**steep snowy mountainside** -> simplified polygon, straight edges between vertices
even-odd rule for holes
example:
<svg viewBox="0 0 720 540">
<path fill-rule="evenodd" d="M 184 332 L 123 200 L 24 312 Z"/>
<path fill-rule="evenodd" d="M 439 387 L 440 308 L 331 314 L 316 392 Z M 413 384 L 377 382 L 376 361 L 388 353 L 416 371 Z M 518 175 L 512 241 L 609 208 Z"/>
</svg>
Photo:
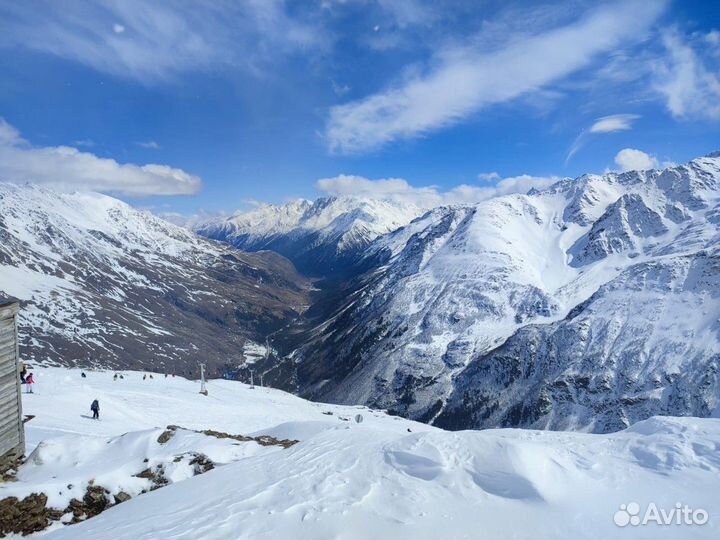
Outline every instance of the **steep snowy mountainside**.
<svg viewBox="0 0 720 540">
<path fill-rule="evenodd" d="M 466 369 L 454 379 L 452 395 L 434 423 L 449 428 L 486 425 L 507 426 L 523 425 L 546 429 L 587 429 L 599 432 L 616 431 L 654 414 L 720 416 L 720 255 L 717 250 L 713 253 L 662 258 L 631 266 L 600 289 L 561 321 L 550 324 L 531 324 L 520 329 L 498 348 L 474 358 Z"/>
<path fill-rule="evenodd" d="M 145 212 L 139 211 L 111 197 L 95 194 L 62 194 L 38 187 L 0 184 L 0 293 L 23 299 L 20 321 L 21 353 L 30 361 L 62 365 L 94 365 L 124 367 L 152 367 L 158 370 L 183 371 L 203 360 L 216 370 L 235 358 L 245 341 L 264 342 L 265 336 L 307 308 L 308 284 L 283 257 L 271 253 L 245 254 L 222 244 L 208 241 Z"/>
<path fill-rule="evenodd" d="M 716 538 L 718 533 L 717 477 L 720 472 L 720 419 L 652 418 L 619 433 L 600 435 L 508 429 L 452 433 L 361 407 L 347 407 L 308 402 L 280 391 L 221 380 L 208 381 L 209 396 L 198 395 L 199 382 L 176 378 L 143 380 L 140 372 L 124 372 L 124 380 L 114 382 L 109 372 L 88 372 L 87 379 L 80 379 L 79 370 L 38 369 L 38 394 L 23 396 L 24 410 L 37 416 L 26 425 L 32 447 L 45 440 L 37 454 L 43 463 L 30 462 L 20 468 L 18 485 L 9 482 L 1 491 L 43 491 L 56 486 L 61 478 L 74 489 L 89 470 L 114 493 L 143 479 L 127 475 L 127 463 L 142 464 L 144 455 L 152 464 L 161 459 L 175 466 L 171 485 L 130 499 L 84 522 L 50 531 L 45 538 L 141 540 L 172 537 L 187 540 L 200 538 L 383 539 L 410 538 L 544 538 Z M 710 520 L 702 525 L 671 525 L 617 526 L 614 519 L 621 506 L 632 502 L 671 511 L 677 502 L 709 513 Z M 264 449 L 178 433 L 165 445 L 156 440 L 161 427 L 185 422 L 192 429 L 292 438 L 300 442 L 286 449 Z M 191 448 L 220 460 L 217 468 L 185 480 L 183 455 Z M 102 421 L 79 419 L 78 412 L 87 406 L 88 394 L 100 397 Z M 75 458 L 76 466 L 57 467 Z M 363 423 L 352 421 L 356 414 L 363 414 Z"/>
<path fill-rule="evenodd" d="M 239 212 L 228 218 L 205 220 L 191 226 L 200 235 L 229 243 L 245 251 L 273 250 L 289 258 L 301 272 L 315 276 L 324 276 L 339 273 L 358 260 L 369 243 L 378 237 L 405 225 L 425 211 L 412 204 L 375 199 L 344 196 L 323 198 L 312 201 L 299 199 L 282 206 L 264 205 L 246 212 Z"/>
<path fill-rule="evenodd" d="M 292 357 L 297 373 L 297 387 L 305 396 L 342 403 L 364 403 L 428 422 L 436 420 L 454 428 L 507 426 L 615 430 L 653 414 L 715 414 L 720 386 L 717 375 L 720 350 L 719 246 L 720 157 L 705 157 L 669 169 L 583 176 L 574 181 L 564 180 L 541 192 L 502 197 L 474 205 L 435 209 L 404 228 L 376 240 L 365 253 L 381 265 L 355 282 L 337 306 L 330 306 L 315 328 L 307 329 Z M 687 389 L 700 380 L 706 388 L 697 394 Z M 593 382 L 587 389 L 577 386 L 576 380 Z"/>
</svg>

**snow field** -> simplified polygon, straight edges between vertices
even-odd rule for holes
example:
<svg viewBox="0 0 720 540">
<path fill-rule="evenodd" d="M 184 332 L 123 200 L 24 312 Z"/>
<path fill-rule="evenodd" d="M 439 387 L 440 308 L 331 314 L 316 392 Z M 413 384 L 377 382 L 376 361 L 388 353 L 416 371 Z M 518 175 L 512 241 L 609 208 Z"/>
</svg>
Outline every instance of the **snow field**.
<svg viewBox="0 0 720 540">
<path fill-rule="evenodd" d="M 124 482 L 127 468 L 148 456 L 157 462 L 185 452 L 201 450 L 225 466 L 134 498 L 80 524 L 51 531 L 46 538 L 183 539 L 248 538 L 287 539 L 614 538 L 716 538 L 720 503 L 720 419 L 652 418 L 619 433 L 605 435 L 508 429 L 479 431 L 447 432 L 364 408 L 314 404 L 280 391 L 228 381 L 209 381 L 209 397 L 199 395 L 199 383 L 160 375 L 144 380 L 141 373 L 123 372 L 125 379 L 112 382 L 112 372 L 90 372 L 83 380 L 78 369 L 38 369 L 37 395 L 23 395 L 25 413 L 38 415 L 27 424 L 29 447 L 38 445 L 42 463 L 29 462 L 20 469 L 17 482 L 40 490 L 94 473 L 99 482 Z M 620 505 L 632 502 L 671 507 L 678 502 L 708 511 L 711 520 L 703 525 L 617 527 L 612 520 Z M 242 443 L 186 432 L 159 446 L 157 438 L 166 424 L 249 435 L 262 434 L 302 441 L 287 449 Z M 101 401 L 101 422 L 81 418 L 94 397 Z M 181 461 L 174 474 L 178 481 L 188 476 L 187 465 Z M 363 414 L 363 423 L 353 422 L 355 414 Z"/>
</svg>

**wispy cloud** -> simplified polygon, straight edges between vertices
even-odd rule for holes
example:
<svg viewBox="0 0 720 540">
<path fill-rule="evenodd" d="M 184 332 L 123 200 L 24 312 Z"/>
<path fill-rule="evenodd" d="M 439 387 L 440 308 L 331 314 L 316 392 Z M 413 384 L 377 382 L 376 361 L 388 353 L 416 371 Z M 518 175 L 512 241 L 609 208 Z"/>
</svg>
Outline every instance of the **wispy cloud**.
<svg viewBox="0 0 720 540">
<path fill-rule="evenodd" d="M 480 202 L 495 197 L 515 193 L 525 193 L 533 188 L 542 189 L 561 179 L 557 177 L 539 177 L 528 175 L 523 175 L 507 178 L 493 177 L 497 184 L 491 186 L 487 185 L 482 186 L 462 184 L 445 191 L 435 186 L 415 187 L 406 180 L 399 178 L 373 179 L 352 175 L 340 175 L 336 177 L 318 180 L 315 186 L 321 191 L 332 196 L 351 196 L 400 202 L 407 204 L 413 204 L 421 208 L 431 208 L 444 205 Z"/>
<path fill-rule="evenodd" d="M 485 182 L 495 182 L 500 180 L 501 178 L 500 174 L 494 171 L 493 172 L 481 173 L 478 174 L 478 179 Z"/>
<path fill-rule="evenodd" d="M 634 121 L 640 118 L 640 116 L 635 114 L 617 114 L 598 118 L 589 129 L 589 133 L 611 133 L 621 131 L 630 130 Z"/>
<path fill-rule="evenodd" d="M 85 147 L 91 147 L 95 146 L 95 142 L 91 139 L 80 139 L 82 140 L 77 140 L 73 142 L 76 146 Z"/>
<path fill-rule="evenodd" d="M 447 49 L 439 52 L 430 67 L 420 74 L 407 77 L 386 90 L 363 99 L 331 108 L 326 128 L 326 139 L 331 150 L 346 153 L 368 151 L 397 140 L 416 137 L 454 124 L 487 106 L 508 101 L 558 80 L 588 65 L 598 54 L 609 51 L 627 41 L 635 40 L 645 32 L 665 9 L 666 1 L 627 0 L 603 5 L 571 24 L 531 36 L 509 36 L 503 45 L 491 51 L 473 47 Z"/>
<path fill-rule="evenodd" d="M 641 117 L 635 114 L 616 114 L 598 118 L 590 127 L 583 130 L 576 138 L 570 148 L 566 157 L 566 163 L 580 150 L 593 135 L 613 133 L 616 132 L 630 130 L 634 121 Z"/>
<path fill-rule="evenodd" d="M 187 71 L 207 70 L 223 65 L 231 65 L 254 71 L 269 59 L 323 46 L 325 35 L 322 30 L 289 15 L 282 0 L 240 0 L 236 2 L 206 2 L 199 4 L 189 0 L 170 2 L 149 2 L 142 0 L 63 2 L 40 0 L 36 2 L 0 2 L 0 46 L 29 48 L 77 61 L 103 72 L 148 83 L 167 80 Z"/>
<path fill-rule="evenodd" d="M 681 119 L 697 118 L 715 120 L 720 120 L 720 32 L 714 31 L 704 34 L 691 36 L 685 41 L 678 30 L 666 30 L 663 36 L 663 43 L 668 52 L 667 56 L 657 62 L 655 66 L 654 88 L 665 97 L 667 108 L 674 117 Z"/>
<path fill-rule="evenodd" d="M 149 140 L 151 141 L 137 142 L 136 143 L 137 145 L 144 148 L 149 149 L 157 150 L 161 149 L 161 148 L 160 144 L 155 141 Z"/>
<path fill-rule="evenodd" d="M 67 146 L 35 147 L 23 139 L 17 129 L 0 117 L 0 181 L 49 185 L 62 190 L 89 190 L 123 194 L 133 196 L 168 195 L 185 195 L 197 193 L 202 185 L 201 179 L 182 170 L 159 164 L 148 164 L 144 165 L 124 164 Z"/>
</svg>

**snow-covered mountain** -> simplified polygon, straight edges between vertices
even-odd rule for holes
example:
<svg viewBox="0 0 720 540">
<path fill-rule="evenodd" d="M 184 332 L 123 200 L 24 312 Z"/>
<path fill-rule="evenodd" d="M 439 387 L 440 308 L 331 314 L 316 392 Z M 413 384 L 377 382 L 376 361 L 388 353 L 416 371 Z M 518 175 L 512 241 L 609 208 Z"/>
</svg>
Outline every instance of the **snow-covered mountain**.
<svg viewBox="0 0 720 540">
<path fill-rule="evenodd" d="M 0 295 L 11 295 L 23 300 L 20 322 L 21 352 L 25 360 L 62 365 L 90 365 L 130 367 L 195 373 L 201 360 L 216 369 L 241 361 L 241 351 L 250 343 L 263 343 L 266 335 L 306 309 L 308 285 L 287 260 L 273 253 L 244 254 L 228 246 L 204 239 L 108 196 L 96 194 L 63 194 L 37 187 L 0 184 Z"/>
<path fill-rule="evenodd" d="M 305 342 L 291 354 L 297 370 L 296 387 L 306 396 L 341 403 L 363 403 L 452 428 L 508 426 L 614 431 L 653 414 L 710 416 L 720 411 L 720 155 L 711 155 L 671 169 L 584 176 L 562 181 L 544 191 L 498 198 L 471 206 L 437 208 L 403 228 L 378 240 L 366 251 L 366 257 L 382 263 L 343 291 L 303 336 Z"/>
<path fill-rule="evenodd" d="M 423 213 L 423 209 L 413 204 L 376 199 L 344 196 L 323 198 L 312 201 L 299 199 L 282 206 L 264 205 L 249 211 L 236 213 L 226 218 L 204 220 L 190 225 L 194 231 L 205 237 L 226 242 L 244 251 L 272 250 L 290 259 L 302 273 L 314 276 L 326 276 L 340 273 L 360 258 L 364 249 L 378 237 L 402 227 Z"/>
</svg>

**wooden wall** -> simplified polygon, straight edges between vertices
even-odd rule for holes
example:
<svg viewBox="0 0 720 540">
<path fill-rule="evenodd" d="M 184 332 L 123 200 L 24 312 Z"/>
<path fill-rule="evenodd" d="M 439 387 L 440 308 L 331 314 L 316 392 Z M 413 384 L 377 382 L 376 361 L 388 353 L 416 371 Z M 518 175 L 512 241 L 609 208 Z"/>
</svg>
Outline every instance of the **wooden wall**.
<svg viewBox="0 0 720 540">
<path fill-rule="evenodd" d="M 18 304 L 0 300 L 0 461 L 15 454 L 22 454 L 24 450 L 24 434 L 22 420 L 22 408 L 18 367 L 18 349 L 16 320 L 18 308 Z"/>
</svg>

